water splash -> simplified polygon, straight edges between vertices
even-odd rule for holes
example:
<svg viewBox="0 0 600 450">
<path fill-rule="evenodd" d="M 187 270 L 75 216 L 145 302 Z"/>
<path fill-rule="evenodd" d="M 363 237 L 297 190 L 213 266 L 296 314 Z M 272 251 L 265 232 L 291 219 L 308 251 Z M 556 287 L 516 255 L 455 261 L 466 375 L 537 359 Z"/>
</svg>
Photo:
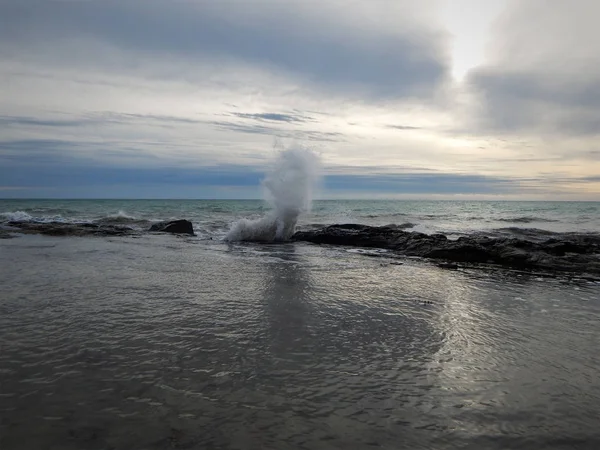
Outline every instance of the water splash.
<svg viewBox="0 0 600 450">
<path fill-rule="evenodd" d="M 314 189 L 318 180 L 320 163 L 318 156 L 312 151 L 302 147 L 296 146 L 280 152 L 273 169 L 262 182 L 265 192 L 265 197 L 272 209 L 267 215 L 258 219 L 242 219 L 233 224 L 224 240 L 233 241 L 286 241 L 293 235 L 298 218 L 301 213 L 310 210 Z"/>
</svg>

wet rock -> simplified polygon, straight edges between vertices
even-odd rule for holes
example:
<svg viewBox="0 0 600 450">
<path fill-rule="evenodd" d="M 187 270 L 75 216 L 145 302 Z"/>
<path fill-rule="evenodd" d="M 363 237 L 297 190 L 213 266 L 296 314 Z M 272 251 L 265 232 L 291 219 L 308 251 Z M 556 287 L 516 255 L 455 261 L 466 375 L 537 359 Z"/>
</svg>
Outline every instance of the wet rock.
<svg viewBox="0 0 600 450">
<path fill-rule="evenodd" d="M 416 256 L 434 259 L 443 259 L 449 264 L 459 262 L 485 264 L 495 264 L 518 269 L 541 269 L 551 271 L 576 272 L 600 275 L 600 235 L 571 233 L 562 235 L 554 233 L 551 238 L 533 240 L 517 237 L 505 237 L 493 238 L 477 235 L 450 240 L 446 236 L 439 234 L 428 235 L 423 233 L 409 232 L 391 226 L 375 227 L 353 224 L 343 224 L 330 226 L 315 230 L 297 232 L 292 239 L 298 241 L 304 241 L 320 244 L 389 249 L 406 256 Z"/>
<path fill-rule="evenodd" d="M 182 234 L 195 235 L 192 224 L 189 220 L 180 220 L 168 221 L 156 223 L 151 226 L 149 231 L 158 232 L 164 232 L 178 234 Z"/>
<path fill-rule="evenodd" d="M 7 230 L 0 229 L 0 239 L 9 239 L 14 237 L 14 235 L 12 234 Z"/>
<path fill-rule="evenodd" d="M 460 267 L 457 265 L 459 264 L 443 262 L 445 263 L 440 263 L 439 262 L 438 267 L 452 270 L 456 270 Z"/>
<path fill-rule="evenodd" d="M 133 228 L 123 226 L 103 225 L 85 223 L 79 224 L 56 222 L 43 223 L 21 222 L 9 222 L 10 226 L 18 230 L 18 232 L 26 234 L 38 234 L 54 236 L 121 236 L 136 235 L 137 233 Z"/>
</svg>

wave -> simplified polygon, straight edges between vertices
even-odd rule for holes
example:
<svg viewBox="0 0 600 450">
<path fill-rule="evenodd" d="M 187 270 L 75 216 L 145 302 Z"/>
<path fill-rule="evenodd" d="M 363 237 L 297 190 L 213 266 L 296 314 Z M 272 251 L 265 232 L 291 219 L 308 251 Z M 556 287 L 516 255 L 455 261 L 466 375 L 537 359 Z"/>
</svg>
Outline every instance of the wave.
<svg viewBox="0 0 600 450">
<path fill-rule="evenodd" d="M 19 211 L 8 212 L 4 212 L 0 213 L 0 222 L 4 223 L 9 222 L 20 222 L 43 223 L 48 223 L 57 222 L 64 223 L 69 221 L 60 215 L 46 216 L 33 216 L 26 211 L 18 210 Z"/>
<path fill-rule="evenodd" d="M 503 218 L 495 219 L 500 222 L 521 223 L 529 223 L 536 222 L 545 223 L 560 222 L 559 220 L 540 217 L 521 216 L 523 217 L 517 217 Z"/>
<path fill-rule="evenodd" d="M 98 219 L 92 219 L 69 217 L 65 217 L 62 215 L 33 215 L 27 211 L 19 210 L 0 213 L 0 223 L 19 223 L 48 224 L 55 223 L 79 225 L 85 224 L 116 225 L 141 225 L 150 224 L 149 220 L 137 218 L 128 214 L 121 210 L 117 214 L 105 216 Z"/>
<path fill-rule="evenodd" d="M 357 214 L 357 217 L 372 218 L 376 218 L 385 217 L 389 218 L 396 217 L 406 217 L 409 215 L 405 213 L 397 213 L 373 214 L 369 213 L 371 214 Z"/>
<path fill-rule="evenodd" d="M 120 224 L 141 225 L 148 224 L 152 222 L 150 220 L 138 218 L 134 216 L 130 215 L 120 209 L 117 214 L 113 215 L 106 216 L 99 219 L 94 220 L 93 223 L 100 224 Z"/>
<path fill-rule="evenodd" d="M 31 214 L 36 215 L 63 215 L 76 214 L 76 211 L 62 207 L 31 207 L 27 208 L 21 209 L 21 211 Z"/>
</svg>

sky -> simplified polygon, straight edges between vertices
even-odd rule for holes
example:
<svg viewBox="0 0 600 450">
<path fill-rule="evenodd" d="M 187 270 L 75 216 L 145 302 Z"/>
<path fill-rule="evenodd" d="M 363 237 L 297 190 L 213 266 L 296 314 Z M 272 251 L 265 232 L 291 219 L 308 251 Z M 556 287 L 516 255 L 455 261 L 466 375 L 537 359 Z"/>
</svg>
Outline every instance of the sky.
<svg viewBox="0 0 600 450">
<path fill-rule="evenodd" d="M 505 200 L 600 200 L 600 1 L 590 0 L 285 0 L 0 0 L 0 198 L 260 198 L 260 182 L 281 146 L 306 146 L 321 155 L 323 178 L 318 196 L 322 198 L 493 199 Z"/>
</svg>

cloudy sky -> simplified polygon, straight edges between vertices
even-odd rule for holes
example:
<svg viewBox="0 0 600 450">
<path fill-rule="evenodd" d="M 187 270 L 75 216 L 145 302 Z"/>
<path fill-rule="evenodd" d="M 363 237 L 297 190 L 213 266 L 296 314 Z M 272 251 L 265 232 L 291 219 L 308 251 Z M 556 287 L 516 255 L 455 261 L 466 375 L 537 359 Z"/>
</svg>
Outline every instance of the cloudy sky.
<svg viewBox="0 0 600 450">
<path fill-rule="evenodd" d="M 324 177 L 321 198 L 430 198 L 600 200 L 600 3 L 596 0 L 235 0 L 0 0 L 0 197 L 245 198 L 260 196 L 259 181 L 273 160 L 278 143 L 309 146 L 322 156 Z"/>
</svg>

